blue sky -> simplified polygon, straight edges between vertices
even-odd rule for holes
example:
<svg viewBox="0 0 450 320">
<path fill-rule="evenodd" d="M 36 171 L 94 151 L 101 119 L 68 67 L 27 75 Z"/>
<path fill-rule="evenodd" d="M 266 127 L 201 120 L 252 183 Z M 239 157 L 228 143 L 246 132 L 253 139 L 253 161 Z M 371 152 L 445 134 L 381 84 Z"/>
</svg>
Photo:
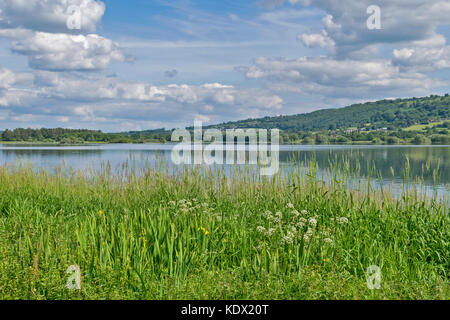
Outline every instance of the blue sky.
<svg viewBox="0 0 450 320">
<path fill-rule="evenodd" d="M 112 131 L 183 127 L 199 120 L 210 123 L 271 115 L 304 113 L 323 108 L 341 107 L 354 103 L 387 98 L 422 96 L 449 92 L 450 45 L 450 2 L 446 0 L 389 0 L 368 1 L 297 0 L 213 1 L 179 0 L 164 1 L 154 0 L 57 0 L 37 1 L 0 0 L 0 129 L 23 127 L 57 127 L 98 129 Z M 373 4 L 380 6 L 381 29 L 370 30 L 367 26 L 367 7 Z M 73 17 L 67 8 L 72 5 L 79 7 L 80 29 L 69 29 L 66 22 Z"/>
</svg>

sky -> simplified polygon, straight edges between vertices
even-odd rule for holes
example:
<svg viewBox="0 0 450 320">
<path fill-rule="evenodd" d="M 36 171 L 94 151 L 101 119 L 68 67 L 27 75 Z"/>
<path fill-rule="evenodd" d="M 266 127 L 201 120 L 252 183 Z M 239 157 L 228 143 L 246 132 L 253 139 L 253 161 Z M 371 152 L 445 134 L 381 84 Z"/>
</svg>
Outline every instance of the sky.
<svg viewBox="0 0 450 320">
<path fill-rule="evenodd" d="M 93 129 L 111 132 L 192 126 L 195 120 L 213 124 L 232 120 L 304 113 L 320 109 L 342 107 L 355 103 L 386 99 L 450 93 L 450 0 L 222 0 L 127 0 L 0 0 L 0 129 L 56 127 Z M 379 13 L 368 10 L 373 4 L 379 8 Z"/>
</svg>

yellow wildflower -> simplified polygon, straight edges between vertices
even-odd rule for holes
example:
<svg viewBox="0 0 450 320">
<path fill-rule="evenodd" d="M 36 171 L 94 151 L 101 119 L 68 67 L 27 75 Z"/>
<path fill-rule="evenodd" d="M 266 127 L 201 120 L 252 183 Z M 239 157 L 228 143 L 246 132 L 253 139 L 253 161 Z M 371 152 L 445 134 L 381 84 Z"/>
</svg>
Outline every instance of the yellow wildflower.
<svg viewBox="0 0 450 320">
<path fill-rule="evenodd" d="M 200 226 L 197 230 L 197 231 L 201 231 L 202 232 L 206 235 L 208 235 L 211 233 L 202 226 Z"/>
</svg>

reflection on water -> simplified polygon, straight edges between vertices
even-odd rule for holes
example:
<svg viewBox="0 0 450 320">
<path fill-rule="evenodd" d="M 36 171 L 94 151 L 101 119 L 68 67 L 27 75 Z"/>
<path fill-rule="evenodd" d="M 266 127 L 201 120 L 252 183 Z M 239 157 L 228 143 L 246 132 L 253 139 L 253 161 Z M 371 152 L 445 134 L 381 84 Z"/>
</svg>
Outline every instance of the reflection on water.
<svg viewBox="0 0 450 320">
<path fill-rule="evenodd" d="M 405 181 L 405 170 L 409 170 L 409 175 L 413 181 L 420 178 L 424 186 L 434 190 L 438 189 L 440 193 L 448 194 L 450 182 L 450 146 L 280 146 L 280 162 L 282 170 L 292 166 L 300 168 L 310 160 L 315 159 L 321 170 L 346 164 L 352 172 L 357 169 L 362 176 L 378 177 L 380 182 L 384 184 L 389 183 L 399 186 Z M 112 145 L 70 146 L 59 147 L 47 146 L 0 145 L 0 164 L 13 164 L 19 159 L 31 162 L 34 166 L 52 169 L 62 164 L 77 169 L 100 168 L 101 164 L 108 162 L 112 169 L 119 169 L 126 160 L 132 158 L 136 168 L 143 168 L 149 164 L 154 164 L 157 159 L 170 159 L 173 145 L 169 144 L 147 144 L 143 145 L 123 144 L 116 144 Z"/>
</svg>

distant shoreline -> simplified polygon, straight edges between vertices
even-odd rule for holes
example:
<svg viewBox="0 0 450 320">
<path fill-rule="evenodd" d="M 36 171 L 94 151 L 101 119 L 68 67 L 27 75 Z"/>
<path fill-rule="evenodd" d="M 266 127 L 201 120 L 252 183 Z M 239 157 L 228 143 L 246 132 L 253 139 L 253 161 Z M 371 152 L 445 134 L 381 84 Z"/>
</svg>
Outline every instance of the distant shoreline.
<svg viewBox="0 0 450 320">
<path fill-rule="evenodd" d="M 39 142 L 17 141 L 0 141 L 0 145 L 10 145 L 33 146 L 78 146 L 101 145 L 125 145 L 129 144 L 136 145 L 142 145 L 149 144 L 158 145 L 177 144 L 174 142 L 145 142 L 141 143 L 131 142 L 124 143 L 110 142 L 99 142 L 77 143 L 68 143 L 46 142 Z M 307 146 L 309 145 L 324 146 L 328 145 L 337 146 L 341 145 L 346 146 L 412 146 L 450 146 L 450 145 L 446 144 L 425 144 L 403 143 L 387 144 L 389 143 L 373 143 L 370 141 L 357 141 L 359 142 L 345 143 L 337 143 L 315 144 L 289 143 L 280 143 L 280 145 L 287 146 L 296 146 L 303 145 Z"/>
</svg>

